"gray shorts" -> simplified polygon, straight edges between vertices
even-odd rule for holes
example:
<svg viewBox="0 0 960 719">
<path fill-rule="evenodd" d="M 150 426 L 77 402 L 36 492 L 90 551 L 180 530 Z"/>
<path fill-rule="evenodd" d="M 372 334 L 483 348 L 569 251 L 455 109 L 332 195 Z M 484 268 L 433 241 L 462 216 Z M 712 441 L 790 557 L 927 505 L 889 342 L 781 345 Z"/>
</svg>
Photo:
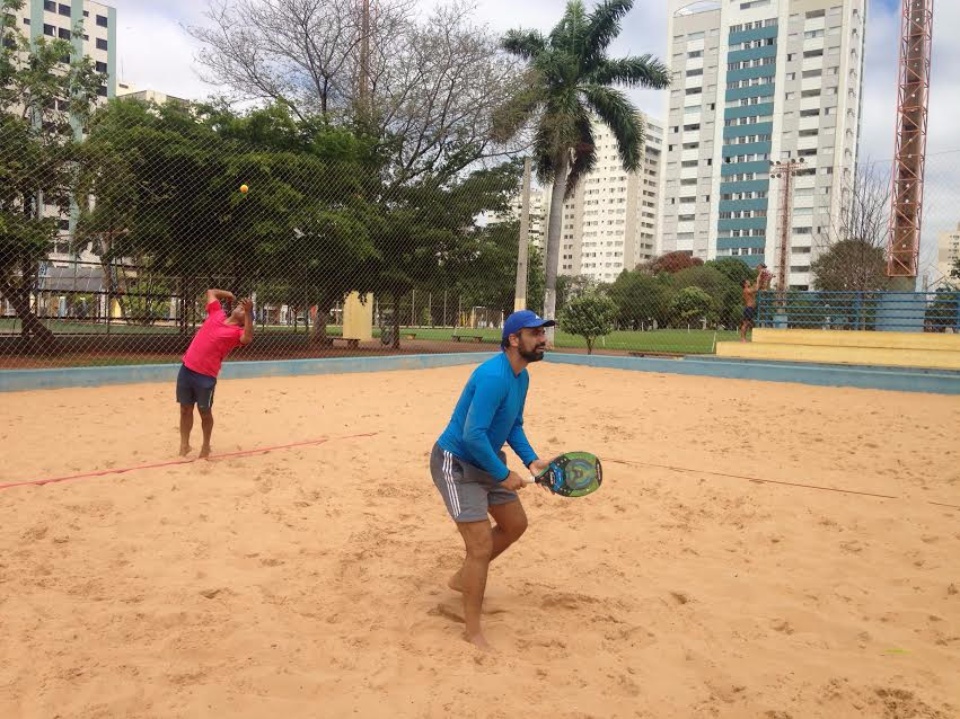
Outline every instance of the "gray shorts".
<svg viewBox="0 0 960 719">
<path fill-rule="evenodd" d="M 431 454 L 430 468 L 434 483 L 439 491 L 452 518 L 457 522 L 467 522 L 482 521 L 486 519 L 489 507 L 506 504 L 518 500 L 517 494 L 504 488 L 493 476 L 477 467 L 462 461 L 435 443 Z M 505 462 L 505 452 L 501 451 L 497 454 Z"/>
</svg>

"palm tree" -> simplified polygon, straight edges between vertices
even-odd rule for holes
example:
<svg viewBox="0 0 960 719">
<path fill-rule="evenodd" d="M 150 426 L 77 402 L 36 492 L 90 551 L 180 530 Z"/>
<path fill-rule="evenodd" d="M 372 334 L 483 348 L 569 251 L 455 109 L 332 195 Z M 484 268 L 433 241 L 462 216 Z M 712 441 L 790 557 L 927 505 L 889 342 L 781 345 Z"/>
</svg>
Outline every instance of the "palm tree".
<svg viewBox="0 0 960 719">
<path fill-rule="evenodd" d="M 605 123 L 615 136 L 622 165 L 626 171 L 636 171 L 640 165 L 644 143 L 644 127 L 638 111 L 622 92 L 611 85 L 664 89 L 670 86 L 670 72 L 664 64 L 650 55 L 612 59 L 607 56 L 608 47 L 621 31 L 620 21 L 633 6 L 633 0 L 603 0 L 588 15 L 581 0 L 569 0 L 563 17 L 546 38 L 536 30 L 510 30 L 501 41 L 502 49 L 527 62 L 527 82 L 524 89 L 498 119 L 498 134 L 505 138 L 515 135 L 524 127 L 533 127 L 533 157 L 538 179 L 543 183 L 553 182 L 547 241 L 544 316 L 553 320 L 556 309 L 556 290 L 563 202 L 574 193 L 579 179 L 594 167 L 596 159 L 593 130 L 595 117 Z"/>
</svg>

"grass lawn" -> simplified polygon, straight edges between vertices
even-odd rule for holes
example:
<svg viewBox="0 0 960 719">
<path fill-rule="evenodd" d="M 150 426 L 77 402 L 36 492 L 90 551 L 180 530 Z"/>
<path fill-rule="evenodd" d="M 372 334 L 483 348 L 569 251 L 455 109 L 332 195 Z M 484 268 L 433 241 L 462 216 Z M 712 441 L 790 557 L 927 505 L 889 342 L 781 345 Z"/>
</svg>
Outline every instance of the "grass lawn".
<svg viewBox="0 0 960 719">
<path fill-rule="evenodd" d="M 737 340 L 738 331 L 688 330 L 657 330 L 648 332 L 628 331 L 617 331 L 597 340 L 594 346 L 594 350 L 641 351 L 699 354 L 714 353 L 714 341 Z M 478 330 L 464 329 L 411 328 L 401 331 L 401 342 L 406 332 L 415 333 L 418 340 L 450 341 L 455 333 L 465 336 L 482 335 L 484 342 L 499 343 L 501 334 L 499 329 L 482 329 Z M 555 341 L 557 348 L 586 348 L 586 341 L 581 337 L 562 332 L 556 332 Z"/>
<path fill-rule="evenodd" d="M 689 330 L 668 330 L 644 331 L 617 331 L 597 340 L 593 349 L 600 351 L 640 352 L 694 354 L 712 354 L 715 350 L 715 342 L 737 340 L 737 331 Z M 500 329 L 440 328 L 401 328 L 401 345 L 411 342 L 408 335 L 415 334 L 416 341 L 451 342 L 453 335 L 473 336 L 480 335 L 483 343 L 498 344 L 500 340 Z M 107 324 L 99 323 L 48 319 L 43 322 L 56 334 L 101 335 L 107 332 Z M 110 333 L 118 335 L 127 334 L 177 334 L 178 328 L 167 325 L 144 326 L 128 325 L 118 321 L 110 324 Z M 301 334 L 305 332 L 304 326 L 262 326 L 257 325 L 256 331 L 259 336 Z M 557 349 L 586 349 L 584 338 L 559 331 L 555 339 Z M 17 319 L 0 318 L 0 335 L 14 335 L 19 333 L 21 325 Z M 341 326 L 328 326 L 327 332 L 331 337 L 343 334 Z M 380 328 L 373 328 L 374 337 L 380 337 Z"/>
</svg>

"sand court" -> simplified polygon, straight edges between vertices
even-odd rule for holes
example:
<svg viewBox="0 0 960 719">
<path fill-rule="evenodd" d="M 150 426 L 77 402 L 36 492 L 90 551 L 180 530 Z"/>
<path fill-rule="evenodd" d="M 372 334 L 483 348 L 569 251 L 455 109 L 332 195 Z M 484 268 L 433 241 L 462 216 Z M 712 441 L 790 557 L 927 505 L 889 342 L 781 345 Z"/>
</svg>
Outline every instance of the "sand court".
<svg viewBox="0 0 960 719">
<path fill-rule="evenodd" d="M 216 393 L 213 459 L 0 491 L 0 717 L 510 717 L 926 717 L 960 717 L 960 397 L 660 375 L 540 363 L 532 366 L 525 427 L 534 447 L 544 453 L 584 448 L 604 458 L 604 484 L 596 494 L 572 501 L 529 487 L 521 495 L 531 522 L 527 534 L 491 567 L 485 622 L 497 655 L 481 655 L 460 639 L 460 600 L 444 584 L 461 559 L 461 543 L 428 474 L 429 452 L 473 366 L 336 376 L 220 381 Z M 178 412 L 172 383 L 0 394 L 0 484 L 176 461 Z"/>
</svg>

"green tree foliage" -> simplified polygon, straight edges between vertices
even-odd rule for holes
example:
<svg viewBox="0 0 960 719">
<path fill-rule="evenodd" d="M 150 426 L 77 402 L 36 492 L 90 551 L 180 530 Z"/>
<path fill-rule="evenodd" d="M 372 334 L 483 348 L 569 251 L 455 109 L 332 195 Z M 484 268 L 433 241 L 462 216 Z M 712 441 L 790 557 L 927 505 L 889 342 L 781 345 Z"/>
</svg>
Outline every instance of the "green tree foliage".
<svg viewBox="0 0 960 719">
<path fill-rule="evenodd" d="M 949 288 L 941 288 L 936 292 L 933 302 L 928 305 L 925 315 L 925 321 L 931 331 L 944 332 L 946 328 L 951 328 L 955 331 L 960 331 L 960 291 Z"/>
<path fill-rule="evenodd" d="M 30 293 L 41 263 L 45 261 L 51 244 L 58 236 L 60 219 L 69 216 L 77 135 L 82 132 L 93 109 L 104 78 L 96 72 L 91 61 L 77 52 L 70 42 L 42 37 L 31 43 L 15 24 L 15 12 L 23 6 L 22 0 L 1 0 L 0 5 L 0 294 L 11 303 L 22 323 L 24 335 L 32 338 L 39 350 L 53 350 L 54 336 L 36 317 L 30 303 Z"/>
<path fill-rule="evenodd" d="M 715 269 L 728 278 L 736 287 L 741 288 L 745 280 L 755 281 L 757 272 L 743 261 L 735 257 L 724 257 L 706 262 L 704 266 Z"/>
<path fill-rule="evenodd" d="M 616 321 L 620 327 L 633 330 L 656 327 L 666 327 L 669 323 L 671 302 L 674 291 L 670 282 L 666 278 L 655 277 L 639 272 L 624 271 L 609 289 L 609 295 L 617 306 Z"/>
<path fill-rule="evenodd" d="M 727 326 L 735 326 L 742 311 L 742 288 L 730 280 L 728 276 L 715 267 L 703 265 L 691 267 L 678 272 L 671 277 L 671 282 L 675 289 L 682 290 L 688 287 L 697 287 L 705 291 L 710 297 L 713 311 L 707 318 L 712 322 L 719 322 Z"/>
<path fill-rule="evenodd" d="M 365 146 L 348 131 L 293 119 L 284 108 L 271 107 L 239 117 L 222 107 L 206 106 L 189 109 L 170 103 L 157 107 L 134 100 L 117 100 L 95 117 L 84 149 L 80 183 L 81 196 L 96 196 L 96 203 L 83 208 L 77 234 L 81 241 L 93 241 L 105 265 L 127 258 L 143 270 L 179 279 L 179 291 L 185 298 L 196 295 L 198 278 L 228 277 L 232 287 L 247 295 L 264 285 L 271 298 L 297 307 L 318 306 L 315 340 L 323 341 L 328 310 L 348 292 L 371 284 L 369 266 L 377 257 L 365 219 L 371 208 L 362 200 L 362 182 Z M 120 293 L 124 291 L 118 272 L 110 271 Z M 249 194 L 239 193 L 241 183 L 250 186 Z"/>
<path fill-rule="evenodd" d="M 687 325 L 704 320 L 710 322 L 715 320 L 717 312 L 714 299 L 704 290 L 697 286 L 691 285 L 680 290 L 672 300 L 671 307 L 675 321 L 679 325 Z"/>
<path fill-rule="evenodd" d="M 583 337 L 587 343 L 588 354 L 592 354 L 593 345 L 598 338 L 605 336 L 613 331 L 618 308 L 616 304 L 608 297 L 596 292 L 590 292 L 575 298 L 568 302 L 561 312 L 560 323 L 565 332 Z"/>
<path fill-rule="evenodd" d="M 823 291 L 857 291 L 862 292 L 883 290 L 888 288 L 889 282 L 886 272 L 886 263 L 883 247 L 858 239 L 844 239 L 833 244 L 811 264 L 814 288 Z"/>
</svg>

